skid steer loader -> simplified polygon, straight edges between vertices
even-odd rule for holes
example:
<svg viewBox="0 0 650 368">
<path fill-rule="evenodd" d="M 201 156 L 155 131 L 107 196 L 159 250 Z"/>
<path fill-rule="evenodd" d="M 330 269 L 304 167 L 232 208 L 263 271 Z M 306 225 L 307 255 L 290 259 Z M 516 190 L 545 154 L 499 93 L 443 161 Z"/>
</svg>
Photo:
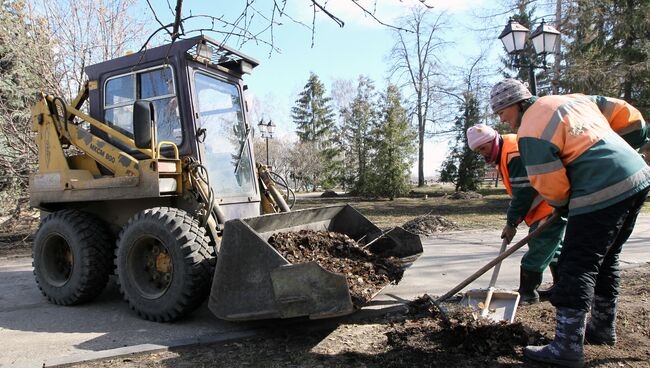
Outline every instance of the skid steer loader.
<svg viewBox="0 0 650 368">
<path fill-rule="evenodd" d="M 201 35 L 87 67 L 88 81 L 74 101 L 67 103 L 58 97 L 43 95 L 33 108 L 32 117 L 39 155 L 39 169 L 30 179 L 30 204 L 42 211 L 42 220 L 33 245 L 34 276 L 43 294 L 54 304 L 71 305 L 89 301 L 100 293 L 114 273 L 124 298 L 141 317 L 156 321 L 173 321 L 193 311 L 210 295 L 209 308 L 219 318 L 233 320 L 299 317 L 322 318 L 352 313 L 353 309 L 345 276 L 326 271 L 315 263 L 291 264 L 266 241 L 273 232 L 307 229 L 341 232 L 370 247 L 376 254 L 397 256 L 410 263 L 423 251 L 419 238 L 399 227 L 384 233 L 349 205 L 290 211 L 268 168 L 255 162 L 242 80 L 259 62 Z"/>
</svg>

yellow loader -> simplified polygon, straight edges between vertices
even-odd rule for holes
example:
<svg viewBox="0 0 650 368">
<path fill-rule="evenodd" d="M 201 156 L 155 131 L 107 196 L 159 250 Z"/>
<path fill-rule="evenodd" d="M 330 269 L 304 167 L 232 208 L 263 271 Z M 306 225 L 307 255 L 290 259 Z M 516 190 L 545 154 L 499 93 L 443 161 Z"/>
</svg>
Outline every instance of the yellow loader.
<svg viewBox="0 0 650 368">
<path fill-rule="evenodd" d="M 243 75 L 250 73 L 259 62 L 201 35 L 86 67 L 88 81 L 74 101 L 67 103 L 61 98 L 43 94 L 31 111 L 39 156 L 39 170 L 30 177 L 30 204 L 42 211 L 42 220 L 33 245 L 34 276 L 43 294 L 54 304 L 71 305 L 89 301 L 101 293 L 111 275 L 115 274 L 124 299 L 141 317 L 155 321 L 173 321 L 195 310 L 210 293 L 209 308 L 217 317 L 228 320 L 299 317 L 325 318 L 354 312 L 345 276 L 327 271 L 315 263 L 291 264 L 266 241 L 273 232 L 307 229 L 341 232 L 369 247 L 376 255 L 401 257 L 407 265 L 423 251 L 419 237 L 398 227 L 385 233 L 348 205 L 291 211 L 267 167 L 255 162 L 244 94 Z"/>
</svg>

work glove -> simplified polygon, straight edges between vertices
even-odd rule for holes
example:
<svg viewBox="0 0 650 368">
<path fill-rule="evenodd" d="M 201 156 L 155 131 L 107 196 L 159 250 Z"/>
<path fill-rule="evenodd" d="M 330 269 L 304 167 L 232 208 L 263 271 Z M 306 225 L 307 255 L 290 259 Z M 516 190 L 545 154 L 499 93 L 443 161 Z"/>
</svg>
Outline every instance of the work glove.
<svg viewBox="0 0 650 368">
<path fill-rule="evenodd" d="M 506 240 L 508 244 L 510 243 L 516 234 L 517 231 L 516 226 L 513 226 L 509 224 L 506 224 L 502 231 L 501 238 Z"/>
</svg>

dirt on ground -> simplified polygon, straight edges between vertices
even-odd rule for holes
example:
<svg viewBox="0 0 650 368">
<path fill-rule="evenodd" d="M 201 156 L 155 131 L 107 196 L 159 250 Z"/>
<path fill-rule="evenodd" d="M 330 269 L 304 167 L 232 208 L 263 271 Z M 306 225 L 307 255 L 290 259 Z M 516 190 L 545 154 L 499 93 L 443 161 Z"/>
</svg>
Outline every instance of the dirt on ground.
<svg viewBox="0 0 650 368">
<path fill-rule="evenodd" d="M 193 347 L 176 348 L 165 352 L 125 357 L 74 365 L 79 368 L 112 367 L 204 367 L 211 366 L 234 367 L 437 367 L 549 367 L 526 360 L 522 356 L 523 347 L 530 344 L 547 344 L 554 336 L 555 316 L 554 308 L 547 302 L 518 308 L 515 324 L 493 324 L 475 319 L 473 313 L 452 303 L 445 303 L 450 317 L 448 322 L 425 300 L 421 299 L 412 303 L 403 311 L 356 321 L 354 315 L 325 327 L 312 320 L 298 323 L 299 327 L 276 329 L 251 339 Z M 615 347 L 585 345 L 586 366 L 611 368 L 626 367 L 648 367 L 650 359 L 650 265 L 624 270 L 619 304 L 618 341 Z"/>
<path fill-rule="evenodd" d="M 428 236 L 440 232 L 459 230 L 459 226 L 453 222 L 443 217 L 444 216 L 426 214 L 428 215 L 419 216 L 401 225 L 404 229 L 416 234 Z"/>
<path fill-rule="evenodd" d="M 353 304 L 358 307 L 365 305 L 379 291 L 390 283 L 397 284 L 401 279 L 404 272 L 396 257 L 377 257 L 365 249 L 347 235 L 334 232 L 322 231 L 302 230 L 295 232 L 282 232 L 273 234 L 267 242 L 278 250 L 291 264 L 297 264 L 315 261 L 322 267 L 331 272 L 345 275 L 348 283 Z"/>
<path fill-rule="evenodd" d="M 480 199 L 484 197 L 479 193 L 472 191 L 459 191 L 449 194 L 444 197 L 448 199 L 462 200 L 475 199 Z"/>
</svg>

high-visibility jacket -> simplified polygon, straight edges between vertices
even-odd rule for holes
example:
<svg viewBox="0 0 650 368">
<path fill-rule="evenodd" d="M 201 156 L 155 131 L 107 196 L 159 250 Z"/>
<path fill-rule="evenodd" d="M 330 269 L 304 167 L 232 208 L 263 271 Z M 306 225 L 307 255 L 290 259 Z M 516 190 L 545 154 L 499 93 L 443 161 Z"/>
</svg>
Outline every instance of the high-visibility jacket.
<svg viewBox="0 0 650 368">
<path fill-rule="evenodd" d="M 625 199 L 644 189 L 650 185 L 650 169 L 636 151 L 620 136 L 611 127 L 624 125 L 623 120 L 633 122 L 642 118 L 640 113 L 633 107 L 619 100 L 611 99 L 604 100 L 594 97 L 577 94 L 540 97 L 524 112 L 518 134 L 519 149 L 532 186 L 554 207 L 563 207 L 568 205 L 569 215 L 578 215 L 595 211 L 609 206 Z M 603 114 L 600 109 L 604 106 L 613 112 Z M 617 106 L 606 105 L 598 105 L 598 101 L 605 101 Z"/>
<path fill-rule="evenodd" d="M 634 148 L 638 149 L 648 142 L 648 132 L 647 125 L 639 111 L 623 100 L 601 96 L 589 96 L 597 105 L 600 111 L 608 121 L 612 129 Z"/>
<path fill-rule="evenodd" d="M 508 134 L 502 136 L 498 168 L 501 175 L 508 194 L 512 197 L 507 214 L 507 223 L 515 226 L 524 221 L 529 226 L 552 213 L 553 209 L 532 187 L 527 176 L 524 165 L 521 159 L 515 134 Z"/>
</svg>

